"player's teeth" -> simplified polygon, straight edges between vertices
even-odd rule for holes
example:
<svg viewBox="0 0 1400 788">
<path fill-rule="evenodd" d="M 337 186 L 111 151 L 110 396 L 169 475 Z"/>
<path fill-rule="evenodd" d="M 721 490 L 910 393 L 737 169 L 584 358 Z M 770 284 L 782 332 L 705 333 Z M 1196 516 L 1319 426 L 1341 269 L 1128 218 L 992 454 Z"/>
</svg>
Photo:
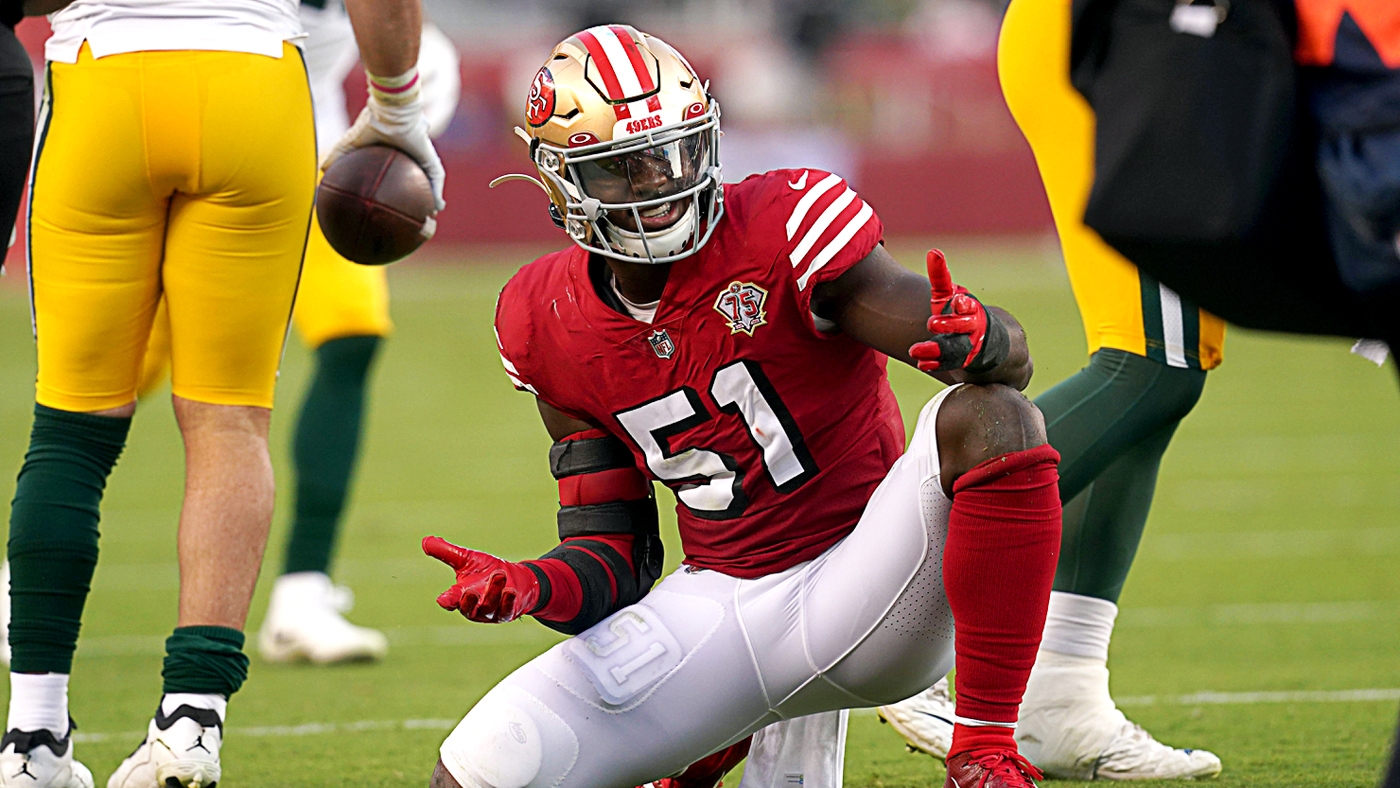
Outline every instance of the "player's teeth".
<svg viewBox="0 0 1400 788">
<path fill-rule="evenodd" d="M 670 208 L 670 203 L 666 203 L 649 210 L 642 211 L 642 216 L 650 218 L 661 216 L 668 212 Z"/>
</svg>

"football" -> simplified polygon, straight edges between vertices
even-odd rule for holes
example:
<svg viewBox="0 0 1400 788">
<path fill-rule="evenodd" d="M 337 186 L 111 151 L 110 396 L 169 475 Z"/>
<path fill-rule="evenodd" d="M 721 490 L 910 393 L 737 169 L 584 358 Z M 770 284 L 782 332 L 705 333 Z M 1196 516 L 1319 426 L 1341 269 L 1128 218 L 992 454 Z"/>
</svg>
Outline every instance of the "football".
<svg viewBox="0 0 1400 788">
<path fill-rule="evenodd" d="M 436 225 L 434 217 L 435 201 L 428 177 L 414 160 L 396 148 L 374 144 L 343 155 L 328 168 L 317 189 L 316 212 L 324 236 L 337 253 L 354 262 L 369 265 L 384 265 L 407 256 L 433 235 Z"/>
</svg>

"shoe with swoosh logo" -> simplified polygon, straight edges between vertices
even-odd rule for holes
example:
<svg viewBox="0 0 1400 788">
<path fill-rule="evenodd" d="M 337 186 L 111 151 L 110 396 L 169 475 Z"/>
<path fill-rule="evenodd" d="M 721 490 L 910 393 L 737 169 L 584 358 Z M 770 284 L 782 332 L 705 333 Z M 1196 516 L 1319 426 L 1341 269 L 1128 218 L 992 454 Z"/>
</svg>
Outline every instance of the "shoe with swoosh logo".
<svg viewBox="0 0 1400 788">
<path fill-rule="evenodd" d="M 1013 749 L 984 749 L 964 751 L 949 757 L 947 761 L 947 776 L 943 788 L 1036 788 L 1036 780 L 1044 777 L 1041 772 Z"/>
</svg>

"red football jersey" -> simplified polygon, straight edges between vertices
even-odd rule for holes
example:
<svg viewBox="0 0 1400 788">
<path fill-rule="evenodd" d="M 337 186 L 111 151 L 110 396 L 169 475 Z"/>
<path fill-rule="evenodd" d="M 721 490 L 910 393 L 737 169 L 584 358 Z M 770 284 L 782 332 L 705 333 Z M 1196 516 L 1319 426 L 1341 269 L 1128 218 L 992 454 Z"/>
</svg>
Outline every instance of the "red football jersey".
<svg viewBox="0 0 1400 788">
<path fill-rule="evenodd" d="M 869 206 L 839 177 L 817 170 L 782 170 L 724 186 L 725 212 L 707 245 L 673 265 L 653 323 L 640 322 L 607 306 L 590 277 L 590 254 L 576 246 L 548 255 L 522 268 L 502 290 L 495 323 L 502 357 L 512 382 L 565 413 L 614 434 L 632 448 L 640 469 L 675 490 L 685 563 L 742 577 L 758 577 L 813 558 L 852 531 L 871 495 L 904 448 L 903 425 L 885 373 L 885 356 L 840 333 L 824 333 L 809 309 L 813 287 L 842 273 L 869 254 L 882 238 L 882 225 Z"/>
</svg>

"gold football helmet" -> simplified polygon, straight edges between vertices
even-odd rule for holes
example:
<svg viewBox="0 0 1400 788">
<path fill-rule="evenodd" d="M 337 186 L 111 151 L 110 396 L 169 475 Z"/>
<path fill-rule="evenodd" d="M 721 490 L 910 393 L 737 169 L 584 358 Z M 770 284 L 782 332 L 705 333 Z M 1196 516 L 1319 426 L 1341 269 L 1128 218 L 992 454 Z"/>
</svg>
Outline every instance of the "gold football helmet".
<svg viewBox="0 0 1400 788">
<path fill-rule="evenodd" d="M 633 262 L 668 263 L 691 255 L 707 242 L 724 209 L 721 173 L 718 157 L 719 107 L 686 59 L 664 41 L 624 25 L 604 25 L 582 31 L 559 43 L 534 78 L 525 110 L 531 154 L 552 204 L 551 215 L 576 243 L 594 253 Z"/>
</svg>

